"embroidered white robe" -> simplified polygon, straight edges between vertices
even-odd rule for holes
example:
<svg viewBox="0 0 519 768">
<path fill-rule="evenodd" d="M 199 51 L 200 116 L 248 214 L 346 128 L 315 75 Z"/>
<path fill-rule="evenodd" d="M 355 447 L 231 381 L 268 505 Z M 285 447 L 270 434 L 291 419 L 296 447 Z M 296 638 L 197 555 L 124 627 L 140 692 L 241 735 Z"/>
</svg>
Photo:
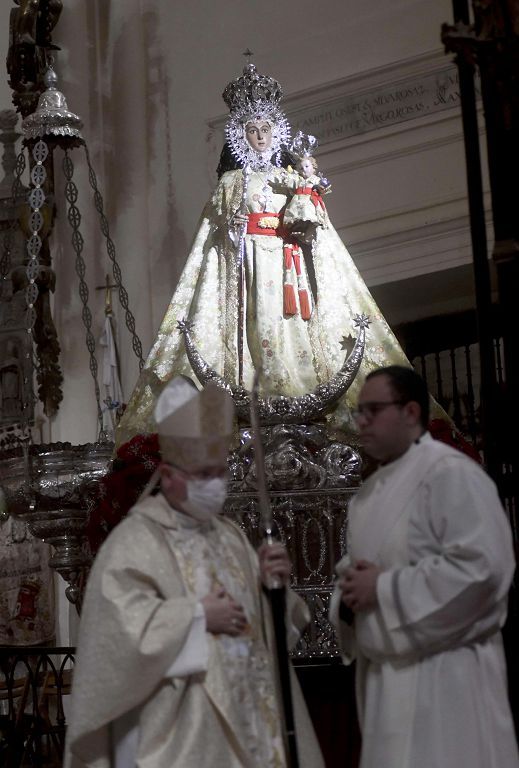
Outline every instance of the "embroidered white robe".
<svg viewBox="0 0 519 768">
<path fill-rule="evenodd" d="M 344 363 L 343 336 L 357 335 L 354 319 L 357 314 L 365 313 L 372 321 L 359 374 L 345 396 L 339 422 L 343 427 L 350 420 L 349 405 L 355 403 L 363 377 L 374 368 L 391 364 L 410 365 L 326 213 L 321 211 L 323 225 L 318 227 L 312 247 L 305 250 L 305 259 L 312 259 L 317 303 L 308 322 L 300 315 L 284 316 L 283 285 L 286 275 L 282 237 L 248 233 L 244 240 L 244 259 L 246 276 L 244 354 L 244 385 L 250 390 L 256 368 L 261 368 L 260 393 L 266 395 L 301 396 L 334 376 Z M 198 350 L 209 365 L 232 382 L 238 382 L 236 241 L 230 236 L 232 219 L 242 204 L 243 176 L 241 169 L 224 173 L 205 208 L 187 261 L 143 370 L 117 429 L 116 444 L 122 444 L 136 434 L 154 432 L 153 408 L 160 391 L 172 376 L 180 374 L 195 378 L 185 352 L 183 338 L 177 327 L 178 321 L 187 318 L 193 323 L 193 336 Z M 245 204 L 249 213 L 267 212 L 282 214 L 286 207 L 287 222 L 293 227 L 316 223 L 316 209 L 309 196 L 292 194 L 301 183 L 300 175 L 279 169 L 268 171 L 253 171 L 249 179 Z M 297 287 L 297 274 L 292 266 L 291 283 Z M 307 266 L 303 262 L 301 269 L 308 284 Z"/>
<path fill-rule="evenodd" d="M 284 768 L 285 762 L 280 745 L 281 718 L 272 665 L 270 623 L 266 615 L 264 636 L 262 625 L 263 605 L 256 556 L 242 532 L 229 521 L 218 517 L 207 528 L 207 570 L 199 560 L 205 546 L 200 535 L 192 542 L 179 523 L 179 516 L 160 494 L 140 502 L 110 535 L 97 556 L 89 579 L 82 614 L 66 752 L 66 768 L 203 768 Z M 206 633 L 207 650 L 191 648 L 192 631 L 198 622 L 199 592 L 209 588 L 208 576 L 233 589 L 234 596 L 244 604 L 251 631 L 238 639 Z M 293 686 L 302 767 L 319 768 L 324 764 L 295 678 Z M 306 606 L 293 593 L 289 593 L 288 612 L 292 624 L 301 629 L 308 619 Z M 229 573 L 216 572 L 226 563 Z"/>
</svg>

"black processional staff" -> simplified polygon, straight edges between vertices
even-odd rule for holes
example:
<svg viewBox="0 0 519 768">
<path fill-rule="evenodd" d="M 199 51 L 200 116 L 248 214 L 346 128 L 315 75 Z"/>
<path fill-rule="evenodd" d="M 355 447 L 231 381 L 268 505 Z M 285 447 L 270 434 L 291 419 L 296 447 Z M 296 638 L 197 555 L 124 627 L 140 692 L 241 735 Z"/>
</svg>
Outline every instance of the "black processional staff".
<svg viewBox="0 0 519 768">
<path fill-rule="evenodd" d="M 299 768 L 299 763 L 296 738 L 292 694 L 290 676 L 290 664 L 287 645 L 285 617 L 286 601 L 286 587 L 280 582 L 272 581 L 266 590 L 268 595 L 271 607 L 276 646 L 277 668 L 283 704 L 285 747 L 288 768 Z M 273 518 L 266 483 L 263 449 L 259 427 L 258 393 L 260 369 L 256 369 L 251 396 L 251 423 L 253 431 L 253 440 L 256 472 L 260 509 L 260 518 L 265 542 L 271 546 L 274 540 L 273 527 Z"/>
</svg>

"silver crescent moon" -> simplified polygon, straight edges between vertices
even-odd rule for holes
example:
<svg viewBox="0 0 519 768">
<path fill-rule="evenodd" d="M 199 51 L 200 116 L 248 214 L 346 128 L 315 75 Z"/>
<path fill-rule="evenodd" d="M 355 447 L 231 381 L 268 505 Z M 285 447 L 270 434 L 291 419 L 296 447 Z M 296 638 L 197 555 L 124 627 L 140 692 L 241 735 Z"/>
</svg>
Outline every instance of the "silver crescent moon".
<svg viewBox="0 0 519 768">
<path fill-rule="evenodd" d="M 317 386 L 312 392 L 296 397 L 270 396 L 259 398 L 258 404 L 261 424 L 298 423 L 307 423 L 323 417 L 328 410 L 346 393 L 357 375 L 364 354 L 365 344 L 365 332 L 371 322 L 366 315 L 356 315 L 353 322 L 358 329 L 358 335 L 351 353 L 347 355 L 340 370 L 326 382 Z M 212 382 L 232 396 L 239 420 L 249 424 L 251 393 L 243 387 L 231 383 L 209 366 L 197 350 L 191 334 L 193 324 L 184 318 L 177 323 L 177 328 L 184 338 L 186 353 L 195 374 L 202 385 Z"/>
</svg>

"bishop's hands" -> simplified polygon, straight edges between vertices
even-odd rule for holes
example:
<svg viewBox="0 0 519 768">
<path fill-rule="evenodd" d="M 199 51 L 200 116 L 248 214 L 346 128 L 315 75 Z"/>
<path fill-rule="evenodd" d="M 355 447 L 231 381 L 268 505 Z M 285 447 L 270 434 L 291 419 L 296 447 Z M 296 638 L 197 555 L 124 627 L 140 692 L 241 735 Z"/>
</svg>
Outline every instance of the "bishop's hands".
<svg viewBox="0 0 519 768">
<path fill-rule="evenodd" d="M 235 637 L 244 634 L 248 631 L 249 625 L 243 607 L 233 599 L 221 585 L 217 584 L 201 601 L 205 614 L 207 631 L 215 635 L 226 634 Z M 263 544 L 258 551 L 260 573 L 263 584 L 268 588 L 288 585 L 291 571 L 291 563 L 284 546 L 278 542 Z"/>
<path fill-rule="evenodd" d="M 232 598 L 222 586 L 216 585 L 213 590 L 200 601 L 205 611 L 206 625 L 207 631 L 215 635 L 226 634 L 235 637 L 244 633 L 248 626 L 248 624 L 243 607 Z"/>
<path fill-rule="evenodd" d="M 340 575 L 337 583 L 342 595 L 341 599 L 344 604 L 355 613 L 366 610 L 375 606 L 378 602 L 376 589 L 378 577 L 382 570 L 373 563 L 365 560 L 359 560 L 353 565 L 345 569 Z"/>
<path fill-rule="evenodd" d="M 285 548 L 280 542 L 264 542 L 258 550 L 260 573 L 262 582 L 268 589 L 287 586 L 289 582 L 291 570 L 291 563 Z"/>
</svg>

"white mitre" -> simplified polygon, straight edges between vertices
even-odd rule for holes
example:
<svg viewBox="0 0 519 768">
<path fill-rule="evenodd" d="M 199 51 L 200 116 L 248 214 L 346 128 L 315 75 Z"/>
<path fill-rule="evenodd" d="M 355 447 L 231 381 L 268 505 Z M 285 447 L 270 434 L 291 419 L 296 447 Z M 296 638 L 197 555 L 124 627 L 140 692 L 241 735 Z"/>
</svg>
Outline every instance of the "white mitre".
<svg viewBox="0 0 519 768">
<path fill-rule="evenodd" d="M 234 415 L 234 404 L 231 396 L 210 382 L 200 391 L 185 377 L 177 376 L 168 383 L 158 398 L 154 413 L 163 461 L 180 467 L 188 471 L 214 466 L 225 466 L 233 435 Z"/>
</svg>

